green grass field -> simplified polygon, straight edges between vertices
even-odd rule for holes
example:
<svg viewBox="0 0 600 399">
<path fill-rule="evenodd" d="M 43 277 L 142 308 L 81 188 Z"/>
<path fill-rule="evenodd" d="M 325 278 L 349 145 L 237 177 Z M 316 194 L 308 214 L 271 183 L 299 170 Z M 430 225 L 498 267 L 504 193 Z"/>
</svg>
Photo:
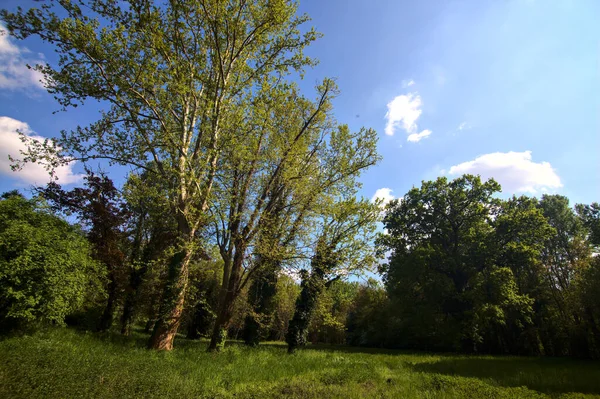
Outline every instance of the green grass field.
<svg viewBox="0 0 600 399">
<path fill-rule="evenodd" d="M 205 352 L 207 343 L 178 339 L 175 350 L 169 353 L 154 352 L 144 349 L 146 337 L 140 334 L 127 339 L 116 335 L 101 335 L 58 328 L 26 336 L 8 338 L 0 341 L 0 397 L 5 398 L 288 398 L 366 397 L 397 398 L 581 398 L 600 397 L 600 362 L 567 359 L 444 355 L 325 346 L 313 346 L 288 356 L 282 343 L 267 343 L 256 350 L 232 342 L 223 353 L 217 354 Z"/>
</svg>

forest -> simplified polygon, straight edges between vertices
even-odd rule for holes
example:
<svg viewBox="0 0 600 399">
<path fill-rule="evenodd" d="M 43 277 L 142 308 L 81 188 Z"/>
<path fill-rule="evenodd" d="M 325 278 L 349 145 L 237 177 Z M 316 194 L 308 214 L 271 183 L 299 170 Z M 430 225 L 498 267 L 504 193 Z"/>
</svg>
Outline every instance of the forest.
<svg viewBox="0 0 600 399">
<path fill-rule="evenodd" d="M 170 378 L 167 364 L 196 356 L 213 377 L 194 377 L 214 386 L 215 392 L 180 382 L 164 395 L 188 397 L 217 397 L 251 389 L 231 382 L 249 375 L 224 377 L 228 365 L 248 359 L 254 364 L 234 366 L 235 372 L 259 372 L 262 362 L 288 364 L 272 374 L 288 380 L 287 372 L 337 361 L 335 347 L 385 363 L 401 359 L 384 353 L 456 354 L 477 356 L 502 355 L 533 356 L 555 371 L 572 368 L 556 389 L 525 381 L 507 383 L 513 391 L 488 391 L 488 385 L 459 386 L 420 360 L 401 360 L 416 373 L 437 372 L 427 383 L 433 397 L 467 397 L 470 390 L 482 397 L 524 397 L 536 390 L 544 394 L 569 393 L 600 394 L 596 362 L 600 355 L 600 204 L 573 204 L 563 195 L 506 196 L 497 181 L 470 174 L 424 181 L 390 203 L 361 196 L 361 176 L 380 161 L 375 130 L 365 127 L 355 130 L 335 119 L 333 103 L 340 94 L 334 78 L 325 78 L 307 95 L 294 80 L 318 62 L 304 52 L 321 34 L 306 25 L 310 17 L 297 13 L 297 3 L 284 0 L 182 0 L 172 1 L 63 0 L 43 2 L 35 9 L 0 10 L 0 19 L 15 40 L 34 36 L 55 48 L 59 63 L 31 66 L 45 78 L 45 86 L 63 112 L 90 104 L 102 104 L 95 121 L 62 132 L 53 139 L 40 140 L 21 134 L 28 150 L 10 157 L 15 171 L 30 163 L 42 163 L 54 179 L 57 168 L 77 161 L 85 166 L 85 177 L 78 187 L 64 188 L 58 180 L 24 191 L 5 191 L 0 202 L 0 353 L 13 364 L 0 370 L 0 379 L 19 397 L 66 395 L 45 379 L 42 363 L 71 370 L 64 383 L 85 397 L 119 397 L 119 390 L 138 384 L 141 391 L 127 391 L 126 397 L 151 397 L 182 376 Z M 116 375 L 139 366 L 152 377 L 110 386 L 111 391 L 88 391 L 76 385 L 90 376 L 78 376 L 76 356 L 68 366 L 59 365 L 78 345 L 97 359 L 86 361 L 110 372 L 114 360 L 129 362 Z M 380 366 L 352 357 L 380 379 L 383 388 L 346 367 L 322 384 L 339 388 L 359 384 L 350 397 L 412 395 L 425 389 L 399 383 L 401 377 L 373 370 Z M 303 390 L 301 383 L 267 392 L 272 383 L 263 382 L 252 388 L 258 397 L 317 397 L 349 395 L 343 391 Z M 39 369 L 31 376 L 17 366 L 25 359 Z M 53 389 L 32 382 L 40 378 Z M 144 386 L 163 379 L 164 386 Z M 127 170 L 124 178 L 114 170 Z M 552 385 L 552 372 L 544 383 Z M 39 348 L 37 355 L 25 348 Z"/>
<path fill-rule="evenodd" d="M 262 341 L 286 341 L 291 352 L 309 342 L 374 347 L 495 354 L 570 356 L 598 358 L 600 263 L 592 251 L 599 246 L 600 210 L 599 204 L 569 206 L 568 197 L 546 194 L 540 199 L 523 196 L 501 200 L 494 196 L 501 188 L 493 179 L 483 183 L 479 177 L 467 175 L 451 181 L 443 178 L 424 183 L 382 209 L 364 202 L 369 218 L 361 219 L 350 206 L 330 217 L 324 230 L 310 231 L 316 240 L 307 254 L 299 251 L 305 248 L 273 248 L 268 252 L 252 253 L 244 261 L 234 299 L 223 325 L 219 325 L 224 298 L 222 285 L 228 259 L 219 257 L 220 246 L 189 260 L 184 304 L 176 328 L 189 339 L 208 337 L 221 349 L 227 337 L 255 346 Z M 154 346 L 154 335 L 161 317 L 161 300 L 167 294 L 177 227 L 165 221 L 159 205 L 164 196 L 137 196 L 139 202 L 130 202 L 134 191 L 128 183 L 141 182 L 133 175 L 121 194 L 106 176 L 88 175 L 85 187 L 64 191 L 56 183 L 38 189 L 38 195 L 29 200 L 17 192 L 4 193 L 0 202 L 2 257 L 2 324 L 5 330 L 33 323 L 69 324 L 96 331 L 116 330 L 128 336 L 134 324 L 153 334 L 147 345 Z M 358 225 L 372 232 L 379 217 L 385 230 L 369 241 L 355 233 Z M 360 280 L 352 276 L 371 270 L 374 277 Z M 260 232 L 259 240 L 270 240 L 269 230 Z M 343 245 L 333 243 L 348 230 Z M 79 222 L 70 225 L 63 215 L 69 215 Z"/>
</svg>

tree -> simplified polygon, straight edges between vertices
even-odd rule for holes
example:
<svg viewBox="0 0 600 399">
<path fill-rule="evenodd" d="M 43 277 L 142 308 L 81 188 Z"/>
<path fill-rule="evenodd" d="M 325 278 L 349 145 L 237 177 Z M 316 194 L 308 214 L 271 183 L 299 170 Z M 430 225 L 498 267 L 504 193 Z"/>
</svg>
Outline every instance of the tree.
<svg viewBox="0 0 600 399">
<path fill-rule="evenodd" d="M 38 199 L 28 200 L 14 192 L 3 195 L 0 201 L 0 325 L 6 328 L 22 322 L 34 322 L 39 321 L 63 324 L 65 316 L 81 308 L 87 300 L 93 301 L 102 294 L 103 269 L 91 258 L 92 250 L 81 231 L 49 212 L 48 208 Z"/>
<path fill-rule="evenodd" d="M 314 102 L 300 96 L 293 85 L 274 85 L 270 80 L 261 88 L 265 102 L 254 104 L 249 114 L 244 115 L 247 133 L 236 138 L 244 151 L 233 145 L 223 158 L 228 160 L 222 172 L 222 187 L 225 191 L 213 209 L 216 216 L 214 231 L 224 264 L 224 271 L 217 318 L 209 350 L 219 350 L 224 342 L 236 299 L 254 275 L 263 268 L 285 259 L 288 251 L 306 225 L 326 202 L 343 190 L 354 189 L 359 174 L 379 160 L 376 150 L 376 133 L 370 128 L 351 133 L 346 125 L 338 125 L 331 115 L 331 98 L 338 92 L 333 81 L 327 78 L 318 88 L 318 97 Z M 255 259 L 260 262 L 249 262 L 250 254 L 258 249 Z M 286 209 L 284 215 L 275 210 L 282 206 Z M 274 223 L 275 219 L 281 221 L 277 227 Z M 274 232 L 281 228 L 285 233 Z M 260 233 L 267 230 L 268 234 Z"/>
<path fill-rule="evenodd" d="M 170 212 L 165 193 L 168 189 L 160 184 L 165 182 L 153 180 L 148 172 L 143 172 L 139 175 L 131 174 L 128 179 L 123 189 L 123 196 L 127 203 L 127 207 L 130 216 L 128 224 L 129 248 L 127 265 L 129 269 L 129 281 L 125 289 L 125 297 L 121 322 L 121 334 L 129 335 L 135 316 L 140 295 L 140 288 L 152 264 L 157 262 L 168 253 L 168 249 L 176 245 L 177 227 L 172 218 L 166 217 Z"/>
<path fill-rule="evenodd" d="M 57 66 L 39 65 L 34 68 L 45 76 L 46 86 L 64 109 L 96 99 L 108 107 L 97 122 L 62 133 L 60 138 L 42 142 L 30 141 L 23 162 L 47 161 L 49 168 L 76 160 L 100 159 L 145 170 L 168 187 L 168 203 L 177 226 L 178 249 L 172 255 L 159 318 L 149 343 L 152 348 L 170 350 L 180 322 L 188 283 L 189 263 L 195 252 L 206 250 L 196 239 L 196 233 L 205 227 L 223 149 L 235 142 L 237 113 L 244 113 L 239 107 L 243 100 L 251 99 L 257 83 L 267 76 L 282 76 L 314 63 L 301 51 L 318 36 L 312 29 L 300 34 L 300 26 L 309 19 L 305 16 L 295 16 L 297 4 L 286 0 L 257 1 L 179 0 L 157 5 L 154 1 L 79 0 L 75 1 L 54 1 L 26 11 L 20 8 L 14 14 L 3 9 L 0 14 L 10 33 L 20 39 L 34 35 L 55 46 L 60 56 Z"/>
<path fill-rule="evenodd" d="M 591 244 L 597 247 L 600 247 L 600 204 L 596 202 L 589 205 L 581 204 L 577 204 L 575 208 L 578 215 L 584 225 L 589 231 L 589 240 Z"/>
<path fill-rule="evenodd" d="M 514 353 L 544 354 L 544 332 L 542 327 L 547 324 L 547 319 L 551 311 L 551 300 L 547 287 L 546 272 L 540 258 L 546 243 L 555 233 L 540 209 L 537 199 L 521 196 L 502 201 L 496 210 L 492 225 L 494 232 L 489 243 L 490 255 L 494 257 L 496 266 L 500 268 L 508 268 L 511 272 L 497 270 L 496 274 L 503 273 L 507 276 L 502 280 L 507 293 L 505 297 L 520 301 L 524 306 L 525 298 L 520 299 L 518 295 L 524 295 L 531 299 L 531 311 L 522 306 L 520 309 L 527 312 L 513 313 L 512 318 L 493 332 L 499 339 L 494 339 L 495 351 L 506 352 L 508 346 Z M 490 283 L 495 285 L 499 280 L 495 278 Z M 498 346 L 502 338 L 504 347 Z M 514 280 L 516 287 L 512 286 Z M 509 296 L 508 291 L 513 292 Z"/>
<path fill-rule="evenodd" d="M 578 347 L 584 347 L 582 352 L 577 354 L 597 359 L 600 358 L 600 257 L 596 256 L 591 259 L 589 267 L 585 268 L 576 278 L 574 282 L 575 286 L 573 298 L 573 308 L 579 319 L 578 331 L 576 331 L 575 338 L 580 342 L 576 342 Z"/>
<path fill-rule="evenodd" d="M 375 224 L 379 217 L 379 206 L 363 199 L 357 201 L 352 190 L 346 193 L 348 196 L 330 204 L 324 213 L 317 231 L 318 235 L 310 261 L 310 272 L 304 269 L 301 273 L 302 278 L 300 295 L 297 300 L 294 316 L 290 322 L 286 338 L 288 345 L 288 353 L 293 353 L 299 347 L 305 345 L 310 324 L 320 296 L 323 290 L 337 280 L 345 276 L 368 269 L 374 265 L 376 258 L 372 244 Z"/>
<path fill-rule="evenodd" d="M 542 261 L 547 273 L 547 284 L 552 294 L 553 300 L 563 319 L 562 325 L 569 325 L 567 321 L 571 316 L 566 303 L 570 286 L 577 273 L 585 266 L 591 253 L 591 249 L 586 239 L 587 232 L 583 224 L 569 204 L 568 198 L 558 195 L 544 195 L 538 205 L 549 223 L 554 229 L 555 233 L 547 239 L 542 252 Z"/>
<path fill-rule="evenodd" d="M 391 306 L 385 290 L 380 282 L 370 277 L 365 284 L 361 284 L 352 305 L 346 321 L 347 337 L 347 343 L 351 345 L 360 346 L 385 346 L 389 345 L 387 334 L 391 326 Z"/>
<path fill-rule="evenodd" d="M 216 310 L 218 303 L 218 295 L 220 284 L 220 280 L 222 273 L 222 262 L 219 258 L 216 250 L 214 250 L 210 260 L 200 260 L 195 262 L 191 265 L 190 282 L 190 288 L 186 302 L 188 304 L 187 319 L 187 337 L 191 339 L 196 339 L 202 336 L 209 337 L 216 317 Z"/>
<path fill-rule="evenodd" d="M 501 189 L 493 179 L 483 183 L 480 178 L 472 175 L 466 175 L 451 181 L 443 177 L 431 182 L 424 182 L 420 188 L 413 188 L 400 200 L 393 201 L 387 206 L 383 224 L 388 233 L 379 236 L 380 251 L 391 251 L 388 265 L 383 266 L 384 280 L 390 296 L 398 305 L 404 333 L 401 345 L 413 345 L 418 347 L 454 350 L 472 348 L 471 321 L 468 311 L 473 308 L 469 296 L 472 280 L 484 269 L 492 264 L 493 260 L 488 256 L 487 239 L 492 230 L 489 224 L 492 210 L 496 203 L 492 196 Z"/>
<path fill-rule="evenodd" d="M 321 294 L 318 298 L 314 313 L 309 326 L 308 333 L 309 340 L 314 343 L 321 342 L 332 344 L 344 344 L 346 341 L 346 324 L 352 305 L 356 298 L 359 288 L 358 282 L 351 282 L 340 280 L 335 280 Z"/>
<path fill-rule="evenodd" d="M 294 313 L 295 303 L 300 291 L 300 287 L 294 280 L 294 279 L 284 272 L 281 271 L 277 279 L 277 284 L 275 298 L 276 309 L 275 310 L 270 330 L 269 339 L 273 340 L 282 341 L 285 339 L 285 335 L 288 329 L 289 322 L 292 318 Z"/>
</svg>

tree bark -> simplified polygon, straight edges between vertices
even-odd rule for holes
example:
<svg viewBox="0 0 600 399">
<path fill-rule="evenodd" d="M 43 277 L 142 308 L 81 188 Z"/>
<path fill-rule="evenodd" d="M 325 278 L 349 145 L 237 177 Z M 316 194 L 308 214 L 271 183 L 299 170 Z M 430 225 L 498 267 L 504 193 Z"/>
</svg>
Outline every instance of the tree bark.
<svg viewBox="0 0 600 399">
<path fill-rule="evenodd" d="M 209 346 L 207 351 L 220 351 L 224 346 L 227 335 L 227 329 L 231 320 L 234 305 L 238 292 L 238 287 L 243 267 L 244 248 L 238 244 L 232 264 L 231 271 L 228 281 L 223 281 L 219 301 L 218 311 Z"/>
<path fill-rule="evenodd" d="M 160 350 L 172 350 L 174 341 L 181 319 L 184 307 L 185 295 L 188 283 L 189 263 L 192 253 L 189 246 L 185 245 L 182 250 L 174 255 L 171 259 L 169 267 L 169 277 L 158 318 L 148 345 L 149 348 Z"/>
</svg>

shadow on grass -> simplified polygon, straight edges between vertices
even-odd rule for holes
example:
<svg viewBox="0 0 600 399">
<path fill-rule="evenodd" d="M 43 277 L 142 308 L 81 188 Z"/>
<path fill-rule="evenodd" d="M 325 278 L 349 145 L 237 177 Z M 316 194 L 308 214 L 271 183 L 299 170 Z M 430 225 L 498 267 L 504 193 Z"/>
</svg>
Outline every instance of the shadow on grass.
<svg viewBox="0 0 600 399">
<path fill-rule="evenodd" d="M 445 353 L 423 352 L 413 351 L 406 349 L 390 349 L 371 347 L 352 346 L 331 344 L 318 343 L 316 344 L 309 344 L 298 349 L 298 351 L 302 351 L 307 350 L 312 351 L 314 350 L 324 352 L 340 352 L 347 353 L 370 354 L 395 355 L 404 355 L 427 356 L 433 355 L 438 356 L 443 356 L 452 355 Z M 261 342 L 259 346 L 276 347 L 287 350 L 287 345 L 285 342 L 273 341 Z M 231 343 L 227 342 L 228 346 Z"/>
<path fill-rule="evenodd" d="M 324 344 L 304 346 L 300 351 L 340 352 L 354 354 L 400 356 L 399 362 L 412 371 L 434 376 L 438 374 L 450 376 L 476 378 L 492 385 L 507 387 L 525 387 L 545 394 L 556 395 L 568 392 L 600 395 L 600 362 L 563 358 L 507 357 L 493 357 L 460 355 L 449 353 L 434 353 L 374 348 L 340 346 Z M 100 333 L 82 333 L 96 340 L 124 349 L 146 348 L 149 337 L 142 329 L 135 329 L 131 336 L 125 337 L 116 332 Z M 177 351 L 205 351 L 208 345 L 208 339 L 190 340 L 178 335 L 174 346 Z M 258 347 L 279 352 L 286 357 L 287 346 L 284 342 L 264 342 Z M 242 347 L 251 351 L 242 341 L 231 340 L 226 342 L 226 347 Z M 402 358 L 403 355 L 410 355 L 410 358 Z"/>
<path fill-rule="evenodd" d="M 406 365 L 418 372 L 475 378 L 488 381 L 494 384 L 507 387 L 519 387 L 523 386 L 546 394 L 559 394 L 572 392 L 587 394 L 600 394 L 600 362 L 561 358 L 506 357 L 488 358 L 461 356 L 446 357 L 436 362 L 409 364 Z"/>
</svg>

